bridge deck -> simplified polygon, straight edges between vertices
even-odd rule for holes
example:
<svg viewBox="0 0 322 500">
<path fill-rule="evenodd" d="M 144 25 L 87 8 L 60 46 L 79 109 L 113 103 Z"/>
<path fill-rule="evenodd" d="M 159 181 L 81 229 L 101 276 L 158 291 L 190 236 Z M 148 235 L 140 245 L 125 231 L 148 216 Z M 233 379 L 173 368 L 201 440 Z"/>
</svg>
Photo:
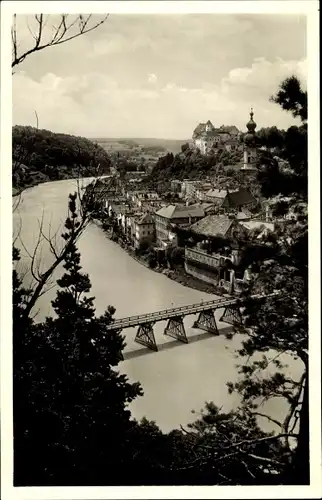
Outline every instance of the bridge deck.
<svg viewBox="0 0 322 500">
<path fill-rule="evenodd" d="M 237 298 L 222 298 L 214 300 L 192 304 L 158 311 L 151 313 L 144 314 L 133 316 L 117 319 L 107 327 L 107 330 L 115 330 L 138 326 L 144 324 L 151 322 L 152 323 L 159 321 L 166 320 L 175 317 L 185 316 L 198 313 L 199 312 L 211 309 L 213 310 L 233 305 L 234 305 L 241 300 Z M 266 296 L 260 295 L 255 295 L 250 298 L 255 299 L 263 298 Z"/>
</svg>

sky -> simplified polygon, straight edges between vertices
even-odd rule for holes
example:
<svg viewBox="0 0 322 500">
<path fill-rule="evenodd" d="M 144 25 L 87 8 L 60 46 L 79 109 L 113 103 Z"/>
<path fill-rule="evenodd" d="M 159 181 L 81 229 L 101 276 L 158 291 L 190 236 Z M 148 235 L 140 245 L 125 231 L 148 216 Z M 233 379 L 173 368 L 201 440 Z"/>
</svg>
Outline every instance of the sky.
<svg viewBox="0 0 322 500">
<path fill-rule="evenodd" d="M 16 68 L 13 77 L 13 124 L 36 126 L 35 110 L 39 119 L 39 128 L 93 138 L 103 137 L 189 139 L 198 123 L 211 120 L 215 127 L 234 124 L 244 132 L 252 106 L 257 128 L 275 125 L 282 129 L 297 123 L 291 115 L 269 101 L 269 97 L 276 92 L 281 81 L 292 74 L 297 75 L 305 88 L 307 67 L 306 48 L 306 20 L 304 16 L 292 15 L 198 14 L 146 15 L 110 14 L 105 23 L 92 32 L 64 44 L 31 54 Z M 20 51 L 32 44 L 33 16 L 19 16 L 17 26 Z M 50 15 L 43 36 L 48 36 L 57 19 Z M 94 21 L 103 17 L 94 16 Z"/>
</svg>

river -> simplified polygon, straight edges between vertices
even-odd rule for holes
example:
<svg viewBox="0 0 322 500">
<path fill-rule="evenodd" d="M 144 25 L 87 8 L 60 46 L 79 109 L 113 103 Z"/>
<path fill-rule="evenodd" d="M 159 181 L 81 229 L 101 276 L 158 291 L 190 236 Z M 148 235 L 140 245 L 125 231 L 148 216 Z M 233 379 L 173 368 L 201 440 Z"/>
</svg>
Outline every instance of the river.
<svg viewBox="0 0 322 500">
<path fill-rule="evenodd" d="M 139 419 L 144 416 L 156 422 L 162 430 L 167 431 L 193 421 L 196 417 L 192 410 L 199 412 L 207 401 L 212 401 L 227 410 L 234 408 L 238 403 L 237 395 L 228 395 L 226 382 L 237 380 L 236 350 L 240 345 L 240 337 L 236 336 L 230 341 L 223 336 L 212 336 L 192 328 L 195 316 L 185 318 L 186 331 L 190 344 L 183 344 L 163 335 L 165 321 L 155 324 L 155 336 L 160 352 L 153 352 L 134 342 L 135 329 L 124 330 L 127 345 L 124 352 L 125 360 L 117 367 L 121 372 L 126 373 L 131 381 L 140 381 L 145 394 L 131 404 L 132 415 Z M 131 258 L 123 249 L 108 239 L 100 228 L 91 223 L 78 241 L 83 271 L 90 275 L 97 314 L 102 314 L 109 304 L 116 308 L 115 318 L 154 311 L 168 307 L 188 304 L 216 297 L 211 295 L 182 286 L 163 275 L 150 270 Z M 76 180 L 65 180 L 38 185 L 23 192 L 20 203 L 13 215 L 14 235 L 21 234 L 16 243 L 21 249 L 21 271 L 26 272 L 30 266 L 29 253 L 36 247 L 39 223 L 43 217 L 45 232 L 48 236 L 50 225 L 52 236 L 63 223 L 67 212 L 67 195 L 77 189 Z M 40 321 L 52 312 L 50 301 L 55 297 L 55 287 L 40 298 L 35 309 L 36 320 Z M 283 400 L 271 400 L 266 410 L 273 416 L 282 418 L 285 411 Z M 47 242 L 42 242 L 39 248 L 39 265 L 45 267 L 50 262 L 51 256 Z M 292 362 L 292 374 L 300 377 L 301 363 Z M 55 273 L 55 279 L 63 273 L 61 268 Z M 217 322 L 219 328 L 228 327 L 225 323 Z M 218 320 L 222 312 L 217 311 L 215 316 Z M 271 427 L 263 421 L 266 428 Z"/>
</svg>

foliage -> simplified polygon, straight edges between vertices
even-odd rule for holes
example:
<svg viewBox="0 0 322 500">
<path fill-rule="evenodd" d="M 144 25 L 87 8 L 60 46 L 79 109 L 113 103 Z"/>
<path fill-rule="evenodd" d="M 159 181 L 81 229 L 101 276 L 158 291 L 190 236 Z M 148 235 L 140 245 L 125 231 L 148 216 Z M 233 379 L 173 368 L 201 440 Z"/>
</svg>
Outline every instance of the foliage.
<svg viewBox="0 0 322 500">
<path fill-rule="evenodd" d="M 307 120 L 307 92 L 303 90 L 300 83 L 298 78 L 292 75 L 281 82 L 278 91 L 275 95 L 271 97 L 271 101 L 277 104 L 287 111 L 291 112 L 294 118 L 299 117 L 303 123 Z"/>
<path fill-rule="evenodd" d="M 103 173 L 109 173 L 111 162 L 105 150 L 96 144 L 86 138 L 73 136 L 67 134 L 55 133 L 45 130 L 39 130 L 33 127 L 15 125 L 12 130 L 13 164 L 13 185 L 23 187 L 27 184 L 32 182 L 33 177 L 38 174 L 43 175 L 48 180 L 53 180 L 62 179 L 70 177 L 99 175 Z"/>
<path fill-rule="evenodd" d="M 279 194 L 288 195 L 296 193 L 305 199 L 307 196 L 307 167 L 308 163 L 307 142 L 307 93 L 301 88 L 301 84 L 297 78 L 293 76 L 286 79 L 281 83 L 279 91 L 271 98 L 272 102 L 279 104 L 283 109 L 292 112 L 294 117 L 299 117 L 302 121 L 302 126 L 292 126 L 286 131 L 279 131 L 276 127 L 266 130 L 259 131 L 259 139 L 262 145 L 270 148 L 274 148 L 278 157 L 273 157 L 273 154 L 268 151 L 263 152 L 259 159 L 259 171 L 258 178 L 263 196 L 267 197 Z M 289 168 L 286 170 L 279 165 L 280 160 L 285 160 Z"/>
<path fill-rule="evenodd" d="M 268 148 L 276 148 L 277 150 L 281 150 L 283 146 L 285 138 L 285 131 L 279 129 L 275 126 L 271 127 L 262 128 L 256 132 L 256 138 L 260 146 L 264 146 Z"/>
<path fill-rule="evenodd" d="M 246 301 L 243 315 L 244 325 L 238 330 L 246 335 L 238 355 L 248 360 L 239 365 L 241 378 L 236 384 L 228 384 L 230 392 L 236 391 L 241 395 L 243 404 L 255 414 L 262 403 L 272 398 L 284 398 L 288 405 L 288 411 L 282 422 L 273 421 L 284 434 L 289 434 L 296 426 L 298 406 L 303 393 L 306 402 L 308 387 L 308 235 L 307 219 L 300 213 L 297 221 L 276 229 L 273 247 L 274 253 L 269 260 L 265 259 L 258 261 L 258 276 L 246 294 L 266 293 L 279 293 L 267 299 L 260 307 L 251 299 Z M 284 481 L 295 481 L 299 484 L 307 484 L 309 479 L 308 466 L 308 439 L 303 439 L 303 433 L 308 435 L 308 406 L 303 403 L 301 408 L 296 451 L 291 453 L 289 441 L 286 437 L 285 445 L 289 450 L 292 460 L 289 468 L 285 473 Z M 303 361 L 303 371 L 300 379 L 294 379 L 285 371 L 286 365 L 283 359 L 286 355 Z M 302 464 L 300 470 L 293 464 L 297 461 L 298 453 L 302 454 Z M 263 357 L 258 357 L 261 352 Z M 294 210 L 299 208 L 295 205 Z"/>
<path fill-rule="evenodd" d="M 57 316 L 37 325 L 29 321 L 28 328 L 22 328 L 19 319 L 19 307 L 23 307 L 23 301 L 17 299 L 25 294 L 20 283 L 15 279 L 14 340 L 14 405 L 15 485 L 89 484 L 101 484 L 103 479 L 109 484 L 113 483 L 115 475 L 122 466 L 126 434 L 133 426 L 127 405 L 142 392 L 138 383 L 129 383 L 126 377 L 114 370 L 120 360 L 120 354 L 124 347 L 124 338 L 116 331 L 107 331 L 106 327 L 113 321 L 114 308 L 109 307 L 102 316 L 96 317 L 92 297 L 87 297 L 91 287 L 89 277 L 81 271 L 79 254 L 74 243 L 70 243 L 64 264 L 65 274 L 57 282 L 60 288 L 52 305 Z M 71 234 L 77 230 L 78 223 L 74 196 L 70 196 L 69 206 L 71 215 L 66 221 L 63 239 L 71 240 Z"/>
</svg>

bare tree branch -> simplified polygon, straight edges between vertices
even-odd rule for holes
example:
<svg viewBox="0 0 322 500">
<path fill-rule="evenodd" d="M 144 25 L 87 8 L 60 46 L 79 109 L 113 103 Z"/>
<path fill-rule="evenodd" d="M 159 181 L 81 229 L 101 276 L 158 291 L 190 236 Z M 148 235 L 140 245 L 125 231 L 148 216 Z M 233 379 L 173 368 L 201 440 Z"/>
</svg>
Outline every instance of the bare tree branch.
<svg viewBox="0 0 322 500">
<path fill-rule="evenodd" d="M 44 272 L 36 274 L 35 267 L 35 263 L 36 253 L 38 249 L 40 239 L 43 238 L 43 222 L 40 223 L 40 229 L 35 250 L 32 256 L 31 271 L 33 276 L 37 283 L 29 300 L 24 311 L 26 319 L 30 314 L 40 296 L 49 290 L 44 291 L 45 288 L 57 267 L 62 263 L 69 250 L 71 244 L 76 242 L 87 226 L 90 220 L 90 214 L 86 212 L 81 219 L 78 228 L 74 231 L 72 236 L 64 245 L 61 251 L 57 255 L 54 261 Z"/>
<path fill-rule="evenodd" d="M 268 415 L 258 412 L 251 411 L 250 413 L 255 416 L 260 416 L 265 418 L 272 422 L 281 428 L 283 427 L 282 423 L 277 420 L 273 418 Z"/>
<path fill-rule="evenodd" d="M 34 43 L 32 47 L 21 54 L 18 53 L 17 29 L 16 22 L 16 13 L 13 17 L 13 23 L 11 32 L 12 36 L 12 68 L 20 64 L 31 54 L 49 47 L 65 43 L 73 39 L 90 32 L 96 29 L 105 22 L 108 17 L 108 14 L 104 16 L 101 20 L 91 25 L 92 15 L 79 15 L 72 21 L 68 23 L 68 14 L 60 14 L 60 23 L 56 26 L 52 24 L 53 32 L 48 42 L 43 40 L 44 29 L 50 16 L 44 21 L 44 14 L 35 14 L 34 18 L 37 24 L 36 31 L 34 34 L 28 24 L 28 28 L 32 36 Z M 73 34 L 72 29 L 77 26 L 77 32 Z"/>
</svg>

